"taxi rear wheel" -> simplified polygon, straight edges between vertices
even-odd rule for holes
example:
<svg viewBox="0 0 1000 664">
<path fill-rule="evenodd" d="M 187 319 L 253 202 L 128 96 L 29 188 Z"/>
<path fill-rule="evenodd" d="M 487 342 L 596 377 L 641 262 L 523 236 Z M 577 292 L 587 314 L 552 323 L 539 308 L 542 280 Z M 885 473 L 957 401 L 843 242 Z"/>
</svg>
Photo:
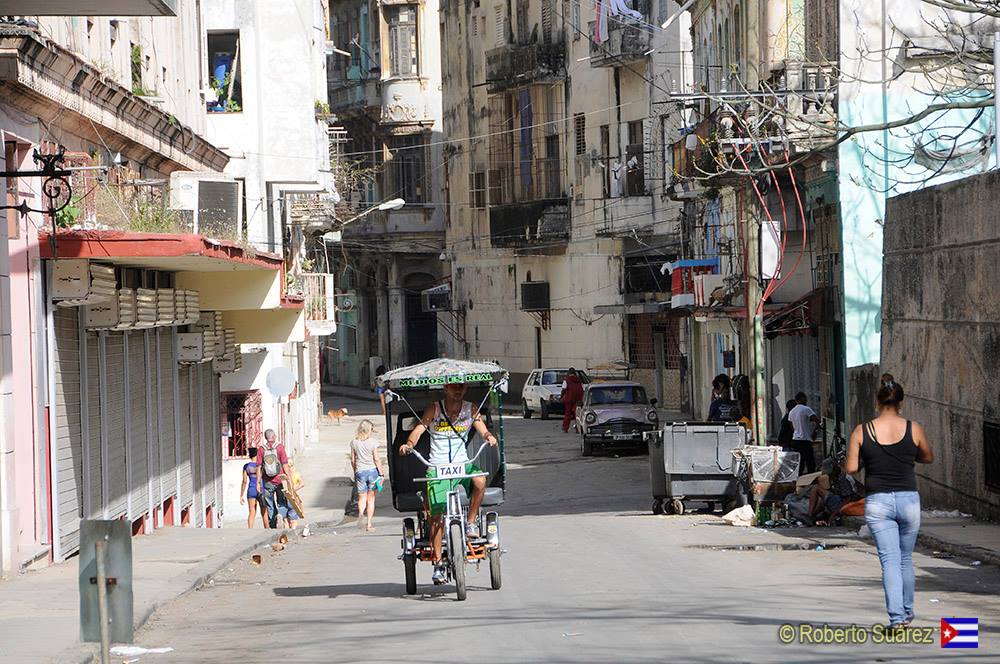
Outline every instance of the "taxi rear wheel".
<svg viewBox="0 0 1000 664">
<path fill-rule="evenodd" d="M 522 415 L 523 419 L 530 419 L 532 412 L 529 408 L 526 400 L 522 399 Z"/>
</svg>

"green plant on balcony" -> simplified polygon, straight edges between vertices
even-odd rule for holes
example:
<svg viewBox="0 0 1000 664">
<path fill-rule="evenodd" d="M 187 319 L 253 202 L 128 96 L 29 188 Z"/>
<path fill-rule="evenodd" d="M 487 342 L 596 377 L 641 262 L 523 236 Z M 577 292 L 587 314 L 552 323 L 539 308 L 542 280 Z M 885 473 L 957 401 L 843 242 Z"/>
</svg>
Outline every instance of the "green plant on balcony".
<svg viewBox="0 0 1000 664">
<path fill-rule="evenodd" d="M 225 112 L 242 112 L 241 105 L 234 99 L 230 98 L 230 91 L 233 87 L 232 82 L 233 72 L 228 70 L 222 80 L 215 76 L 211 76 L 212 87 L 216 94 L 217 98 L 215 109 L 217 110 L 221 109 Z"/>
<path fill-rule="evenodd" d="M 68 205 L 55 213 L 55 220 L 57 228 L 69 228 L 73 226 L 83 211 L 79 206 L 82 199 L 78 196 L 74 196 Z"/>
<path fill-rule="evenodd" d="M 310 273 L 314 271 L 315 265 L 315 260 L 310 258 L 304 258 L 301 262 L 301 271 L 305 273 Z"/>
<path fill-rule="evenodd" d="M 314 105 L 316 115 L 331 115 L 331 109 L 329 103 L 320 100 L 316 100 Z"/>
<path fill-rule="evenodd" d="M 138 200 L 135 205 L 135 209 L 132 217 L 131 226 L 132 230 L 139 232 L 160 233 L 175 233 L 180 232 L 180 220 L 176 212 L 167 207 L 165 196 L 159 200 Z"/>
</svg>

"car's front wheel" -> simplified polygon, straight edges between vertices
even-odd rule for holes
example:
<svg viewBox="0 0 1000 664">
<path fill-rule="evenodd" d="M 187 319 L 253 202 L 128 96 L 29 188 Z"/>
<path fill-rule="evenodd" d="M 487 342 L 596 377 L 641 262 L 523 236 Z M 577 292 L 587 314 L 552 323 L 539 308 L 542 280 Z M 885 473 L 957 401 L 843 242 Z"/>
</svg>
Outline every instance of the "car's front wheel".
<svg viewBox="0 0 1000 664">
<path fill-rule="evenodd" d="M 545 401 L 541 399 L 540 404 L 540 419 L 545 420 L 549 419 L 549 412 L 548 407 Z"/>
<path fill-rule="evenodd" d="M 588 457 L 593 455 L 593 445 L 586 435 L 582 435 L 581 440 L 582 456 Z"/>
</svg>

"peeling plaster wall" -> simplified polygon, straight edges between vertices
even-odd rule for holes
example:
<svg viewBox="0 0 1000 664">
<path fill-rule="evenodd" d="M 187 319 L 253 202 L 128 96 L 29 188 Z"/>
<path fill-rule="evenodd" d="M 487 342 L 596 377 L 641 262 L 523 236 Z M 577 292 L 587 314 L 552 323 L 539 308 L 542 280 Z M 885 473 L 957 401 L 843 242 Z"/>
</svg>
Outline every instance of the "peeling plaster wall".
<svg viewBox="0 0 1000 664">
<path fill-rule="evenodd" d="M 1000 423 L 1000 390 L 995 377 L 1000 361 L 1000 303 L 994 279 L 988 278 L 1000 262 L 1000 230 L 996 223 L 996 200 L 1000 192 L 1000 173 L 992 172 L 888 199 L 884 242 L 882 370 L 892 373 L 906 389 L 906 415 L 922 423 L 937 457 L 933 465 L 918 467 L 921 494 L 926 504 L 951 508 L 993 519 L 1000 519 L 1000 492 L 985 487 L 983 422 Z"/>
</svg>

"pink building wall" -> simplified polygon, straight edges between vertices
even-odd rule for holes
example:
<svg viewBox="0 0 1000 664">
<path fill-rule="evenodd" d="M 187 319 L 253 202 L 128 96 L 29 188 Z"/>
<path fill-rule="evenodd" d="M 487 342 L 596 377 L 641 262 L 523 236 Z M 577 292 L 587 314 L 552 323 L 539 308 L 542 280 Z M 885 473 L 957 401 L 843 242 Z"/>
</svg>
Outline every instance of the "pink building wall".
<svg viewBox="0 0 1000 664">
<path fill-rule="evenodd" d="M 12 466 L 13 492 L 9 516 L 11 523 L 11 563 L 17 564 L 39 552 L 41 544 L 48 541 L 48 506 L 46 476 L 44 406 L 38 399 L 43 377 L 38 375 L 38 361 L 45 348 L 37 346 L 44 320 L 37 309 L 43 294 L 38 244 L 38 227 L 45 222 L 44 216 L 33 213 L 17 219 L 16 234 L 8 233 L 11 351 L 6 388 L 10 395 L 9 423 L 6 428 L 9 436 L 8 447 L 13 449 L 7 463 Z M 4 143 L 15 141 L 19 143 L 17 170 L 35 170 L 37 166 L 32 157 L 32 150 L 38 145 L 39 135 L 38 124 L 21 113 L 6 113 L 0 106 L 0 124 Z M 43 206 L 39 178 L 21 178 L 17 189 L 31 207 Z M 5 164 L 5 170 L 15 164 Z"/>
</svg>

